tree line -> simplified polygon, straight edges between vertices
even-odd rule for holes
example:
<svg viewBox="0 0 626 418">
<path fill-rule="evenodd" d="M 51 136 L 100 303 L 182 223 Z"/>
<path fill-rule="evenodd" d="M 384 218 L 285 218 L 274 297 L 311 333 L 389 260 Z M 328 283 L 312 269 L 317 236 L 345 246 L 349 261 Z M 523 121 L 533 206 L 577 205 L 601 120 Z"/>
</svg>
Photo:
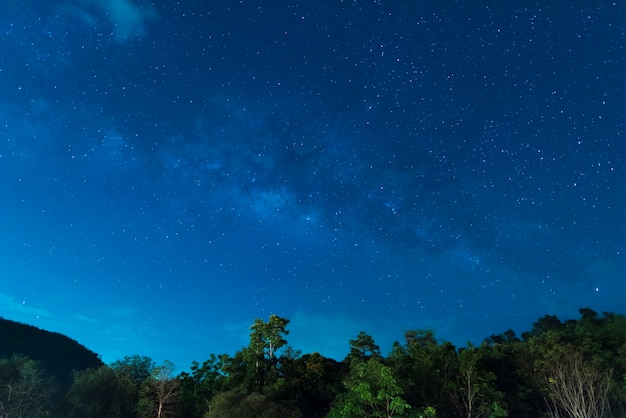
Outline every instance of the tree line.
<svg viewBox="0 0 626 418">
<path fill-rule="evenodd" d="M 149 357 L 130 356 L 110 364 L 75 370 L 66 384 L 48 372 L 45 363 L 20 354 L 0 359 L 0 417 L 139 418 L 147 417 L 208 418 L 276 418 L 463 417 L 468 418 L 525 417 L 626 417 L 626 317 L 613 313 L 599 314 L 588 308 L 582 308 L 579 319 L 562 321 L 555 316 L 546 315 L 533 324 L 533 328 L 519 337 L 511 330 L 487 338 L 480 344 L 458 348 L 449 342 L 438 339 L 433 330 L 409 330 L 384 356 L 372 336 L 362 332 L 349 341 L 349 353 L 341 362 L 315 353 L 304 354 L 287 344 L 289 319 L 271 315 L 267 321 L 256 319 L 250 328 L 249 344 L 233 354 L 210 355 L 203 363 L 194 362 L 188 371 L 176 374 L 170 361 L 157 366 Z"/>
</svg>

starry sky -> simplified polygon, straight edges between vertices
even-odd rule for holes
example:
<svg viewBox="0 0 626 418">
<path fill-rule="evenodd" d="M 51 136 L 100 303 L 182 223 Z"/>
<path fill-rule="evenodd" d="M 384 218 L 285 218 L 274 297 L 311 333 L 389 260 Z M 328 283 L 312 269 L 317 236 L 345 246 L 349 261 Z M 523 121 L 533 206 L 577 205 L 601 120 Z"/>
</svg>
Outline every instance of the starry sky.
<svg viewBox="0 0 626 418">
<path fill-rule="evenodd" d="M 546 313 L 574 319 L 580 307 L 624 313 L 626 286 L 626 137 L 626 4 L 621 2 L 332 0 L 321 1 L 23 0 L 9 1 L 0 17 L 0 316 L 66 334 L 100 354 L 106 363 L 134 353 L 173 361 L 181 370 L 213 353 L 232 353 L 246 345 L 252 320 L 275 314 L 291 319 L 289 341 L 293 348 L 341 359 L 359 330 L 371 334 L 386 353 L 407 329 L 433 328 L 438 336 L 460 346 L 512 328 L 520 334 Z"/>
</svg>

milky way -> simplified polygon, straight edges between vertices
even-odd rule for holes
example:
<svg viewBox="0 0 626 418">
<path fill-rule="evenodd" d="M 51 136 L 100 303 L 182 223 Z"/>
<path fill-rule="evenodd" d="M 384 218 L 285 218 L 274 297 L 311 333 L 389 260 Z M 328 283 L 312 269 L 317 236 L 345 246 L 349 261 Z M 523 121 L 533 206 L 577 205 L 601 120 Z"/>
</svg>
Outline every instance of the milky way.
<svg viewBox="0 0 626 418">
<path fill-rule="evenodd" d="M 380 1 L 336 2 L 329 4 L 269 5 L 253 1 L 212 4 L 92 0 L 83 2 L 19 2 L 0 17 L 0 245 L 0 315 L 72 336 L 110 361 L 134 353 L 173 360 L 179 367 L 245 346 L 252 319 L 274 313 L 292 319 L 290 341 L 297 349 L 343 358 L 348 340 L 364 329 L 387 348 L 408 329 L 433 328 L 439 337 L 461 345 L 511 328 L 522 333 L 543 313 L 573 318 L 580 307 L 619 312 L 623 307 L 626 190 L 624 186 L 625 6 L 608 2 L 580 7 L 539 2 L 521 7 L 490 2 L 471 8 L 451 0 L 429 6 Z"/>
</svg>

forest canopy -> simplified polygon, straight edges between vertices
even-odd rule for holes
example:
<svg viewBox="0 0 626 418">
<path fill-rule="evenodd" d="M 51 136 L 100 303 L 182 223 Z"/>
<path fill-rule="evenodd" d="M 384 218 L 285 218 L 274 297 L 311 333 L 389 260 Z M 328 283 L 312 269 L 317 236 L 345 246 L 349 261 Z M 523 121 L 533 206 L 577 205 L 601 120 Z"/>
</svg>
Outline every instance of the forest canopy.
<svg viewBox="0 0 626 418">
<path fill-rule="evenodd" d="M 489 336 L 478 346 L 455 347 L 452 343 L 437 338 L 433 330 L 408 330 L 385 356 L 371 335 L 363 331 L 347 342 L 349 353 L 341 362 L 315 353 L 302 353 L 288 344 L 288 319 L 271 314 L 268 320 L 255 319 L 250 328 L 249 344 L 232 354 L 210 354 L 203 363 L 193 362 L 188 371 L 176 374 L 173 363 L 157 364 L 147 357 L 131 355 L 108 365 L 103 364 L 96 355 L 69 338 L 5 320 L 0 321 L 0 417 L 53 417 L 100 418 L 104 417 L 263 418 L 460 417 L 626 417 L 626 317 L 615 313 L 599 314 L 588 308 L 582 308 L 578 319 L 565 320 L 549 315 L 539 318 L 530 330 L 518 336 L 511 330 Z"/>
</svg>

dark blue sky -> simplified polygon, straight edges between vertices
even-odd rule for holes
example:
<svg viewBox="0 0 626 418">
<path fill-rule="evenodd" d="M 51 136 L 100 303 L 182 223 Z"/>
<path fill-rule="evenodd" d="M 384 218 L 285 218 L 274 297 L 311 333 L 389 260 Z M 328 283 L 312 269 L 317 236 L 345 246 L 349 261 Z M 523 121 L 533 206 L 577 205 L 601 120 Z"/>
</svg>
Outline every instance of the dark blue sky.
<svg viewBox="0 0 626 418">
<path fill-rule="evenodd" d="M 321 2 L 70 0 L 10 2 L 0 17 L 0 316 L 70 335 L 110 362 L 131 353 L 172 360 L 182 369 L 215 353 L 231 353 L 247 344 L 250 323 L 273 313 L 292 319 L 289 341 L 295 348 L 343 359 L 350 339 L 363 329 L 386 349 L 408 329 L 434 328 L 439 337 L 462 345 L 511 328 L 522 333 L 544 313 L 576 318 L 578 307 L 623 313 L 626 290 L 626 145 L 624 134 L 626 107 L 626 5 L 619 2 L 414 2 L 362 0 Z"/>
</svg>

